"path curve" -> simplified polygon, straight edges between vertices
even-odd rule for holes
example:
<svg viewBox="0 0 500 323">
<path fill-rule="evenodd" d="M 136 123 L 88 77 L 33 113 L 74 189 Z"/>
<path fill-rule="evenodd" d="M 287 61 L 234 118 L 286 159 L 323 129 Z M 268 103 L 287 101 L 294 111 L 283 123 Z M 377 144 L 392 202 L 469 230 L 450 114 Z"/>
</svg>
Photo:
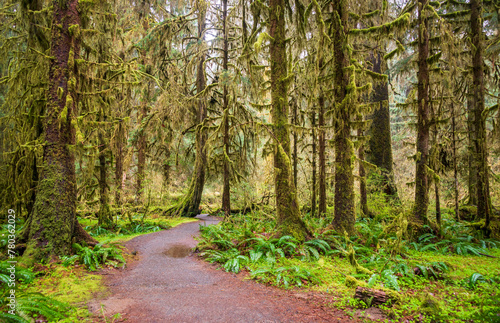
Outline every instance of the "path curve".
<svg viewBox="0 0 500 323">
<path fill-rule="evenodd" d="M 199 225 L 209 225 L 219 222 L 217 218 L 202 215 L 197 217 L 202 221 L 182 224 L 174 228 L 137 237 L 126 243 L 128 250 L 137 251 L 139 260 L 133 262 L 126 270 L 109 272 L 104 281 L 109 288 L 111 294 L 108 298 L 96 301 L 88 306 L 95 312 L 100 312 L 102 304 L 107 316 L 117 313 L 122 313 L 120 321 L 133 322 L 286 322 L 354 322 L 352 318 L 345 316 L 343 312 L 316 305 L 318 299 L 308 294 L 300 294 L 262 285 L 249 280 L 242 280 L 241 276 L 224 272 L 190 254 L 188 248 L 194 248 L 197 242 L 192 238 L 199 234 Z"/>
</svg>

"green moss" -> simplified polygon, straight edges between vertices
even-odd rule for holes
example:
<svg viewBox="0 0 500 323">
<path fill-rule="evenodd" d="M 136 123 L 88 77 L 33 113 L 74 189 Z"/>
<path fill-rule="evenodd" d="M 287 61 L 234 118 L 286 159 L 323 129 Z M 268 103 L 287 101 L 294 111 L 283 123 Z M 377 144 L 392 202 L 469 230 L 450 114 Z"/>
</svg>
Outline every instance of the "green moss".
<svg viewBox="0 0 500 323">
<path fill-rule="evenodd" d="M 351 288 L 355 288 L 359 286 L 362 287 L 366 287 L 368 286 L 366 282 L 362 281 L 359 280 L 352 276 L 348 275 L 347 275 L 345 279 L 345 286 Z"/>
</svg>

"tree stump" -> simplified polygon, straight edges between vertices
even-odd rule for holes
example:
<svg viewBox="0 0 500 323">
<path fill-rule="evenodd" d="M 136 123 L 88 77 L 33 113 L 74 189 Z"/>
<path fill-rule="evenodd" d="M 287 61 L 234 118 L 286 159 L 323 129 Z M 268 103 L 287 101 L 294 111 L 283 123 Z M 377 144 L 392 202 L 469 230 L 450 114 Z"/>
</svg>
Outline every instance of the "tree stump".
<svg viewBox="0 0 500 323">
<path fill-rule="evenodd" d="M 383 291 L 364 287 L 357 286 L 355 293 L 354 298 L 359 299 L 365 302 L 368 306 L 379 305 L 383 304 L 392 300 L 395 298 Z"/>
</svg>

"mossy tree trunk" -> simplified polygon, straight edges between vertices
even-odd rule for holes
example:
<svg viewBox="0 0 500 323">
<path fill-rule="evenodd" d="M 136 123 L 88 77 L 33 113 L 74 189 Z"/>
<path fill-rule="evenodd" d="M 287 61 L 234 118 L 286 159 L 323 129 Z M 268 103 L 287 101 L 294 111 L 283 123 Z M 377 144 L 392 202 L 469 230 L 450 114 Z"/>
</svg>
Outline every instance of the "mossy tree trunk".
<svg viewBox="0 0 500 323">
<path fill-rule="evenodd" d="M 372 102 L 379 102 L 378 108 L 375 109 L 369 118 L 372 120 L 368 133 L 370 137 L 368 142 L 367 161 L 377 166 L 380 170 L 385 181 L 383 190 L 388 196 L 397 197 L 397 191 L 393 174 L 393 165 L 392 142 L 390 123 L 390 119 L 388 82 L 375 84 L 372 97 Z M 387 64 L 380 54 L 379 53 L 372 55 L 373 72 L 383 74 L 387 68 Z"/>
<path fill-rule="evenodd" d="M 455 106 L 453 101 L 451 104 L 451 110 L 452 118 L 451 116 L 452 126 L 452 146 L 453 158 L 454 180 L 454 200 L 455 218 L 458 222 L 460 220 L 459 207 L 459 192 L 458 173 L 458 169 L 457 146 L 456 125 Z"/>
<path fill-rule="evenodd" d="M 326 145 L 325 122 L 325 108 L 324 97 L 322 93 L 321 93 L 318 100 L 319 111 L 318 112 L 318 144 L 319 148 L 318 155 L 318 172 L 319 170 L 318 179 L 318 215 L 321 216 L 326 213 Z"/>
<path fill-rule="evenodd" d="M 199 214 L 201 200 L 205 182 L 207 159 L 206 143 L 207 139 L 207 133 L 204 128 L 206 119 L 208 115 L 206 100 L 204 96 L 199 96 L 197 104 L 197 121 L 195 145 L 196 145 L 196 152 L 194 170 L 188 191 L 180 203 L 166 211 L 166 215 L 177 215 L 189 217 L 194 217 Z M 199 53 L 197 68 L 196 85 L 197 94 L 205 90 L 206 84 L 205 69 L 204 71 L 206 57 L 204 53 Z M 204 35 L 206 27 L 206 3 L 197 0 L 196 4 L 198 13 L 198 38 L 200 43 L 203 42 Z"/>
<path fill-rule="evenodd" d="M 293 158 L 293 179 L 294 185 L 297 189 L 298 177 L 298 139 L 297 132 L 294 130 L 292 135 L 293 139 L 293 152 L 292 156 Z M 297 104 L 296 100 L 293 100 L 293 125 L 297 126 L 298 124 L 298 113 Z"/>
<path fill-rule="evenodd" d="M 230 194 L 230 171 L 229 148 L 230 143 L 229 136 L 229 121 L 228 88 L 227 84 L 224 84 L 223 91 L 224 126 L 224 154 L 223 185 L 222 208 L 225 218 L 229 217 L 231 213 Z M 228 55 L 229 51 L 228 42 L 227 13 L 227 0 L 222 0 L 223 6 L 222 10 L 223 18 L 223 68 L 224 72 L 228 72 Z"/>
<path fill-rule="evenodd" d="M 424 9 L 429 0 L 418 0 L 418 22 L 419 26 L 418 37 L 418 102 L 417 115 L 418 119 L 417 123 L 416 162 L 415 185 L 415 199 L 413 224 L 416 228 L 420 228 L 424 224 L 428 223 L 427 215 L 429 198 L 428 194 L 429 188 L 428 170 L 429 148 L 430 113 L 429 106 L 429 71 L 427 61 L 429 54 L 429 27 L 428 20 L 425 16 Z"/>
<path fill-rule="evenodd" d="M 100 131 L 98 136 L 99 142 L 99 154 L 98 158 L 99 162 L 99 177 L 98 184 L 99 182 L 100 202 L 100 208 L 98 212 L 98 225 L 103 226 L 101 227 L 109 228 L 113 226 L 113 221 L 109 206 L 109 194 L 107 178 L 107 161 L 108 149 L 107 144 L 104 138 L 103 129 L 97 130 Z M 106 121 L 103 114 L 101 109 L 100 121 L 102 125 Z"/>
<path fill-rule="evenodd" d="M 311 196 L 311 216 L 314 217 L 316 213 L 317 196 L 316 192 L 317 180 L 317 174 L 316 159 L 317 149 L 316 124 L 316 113 L 314 110 L 311 112 L 311 116 L 312 138 L 311 137 L 312 145 L 312 152 L 311 161 L 312 173 Z"/>
<path fill-rule="evenodd" d="M 284 0 L 269 0 L 269 33 L 272 38 L 270 42 L 271 70 L 271 92 L 273 131 L 272 135 L 275 141 L 274 162 L 275 174 L 274 172 L 277 216 L 277 221 L 278 229 L 281 235 L 290 235 L 300 241 L 304 241 L 307 237 L 309 233 L 300 215 L 300 210 L 295 186 L 293 183 L 293 178 L 292 167 L 290 157 L 290 134 L 288 124 L 288 116 L 289 112 L 287 86 L 288 79 L 287 70 L 286 40 L 285 23 L 285 5 Z"/>
<path fill-rule="evenodd" d="M 351 127 L 350 123 L 351 119 L 351 101 L 348 97 L 349 73 L 346 69 L 349 65 L 348 32 L 348 13 L 346 0 L 341 0 L 333 2 L 333 21 L 334 69 L 334 98 L 336 114 L 335 127 L 335 135 L 334 139 L 335 145 L 335 208 L 334 212 L 333 227 L 342 234 L 345 230 L 348 234 L 354 234 L 355 214 L 354 194 L 353 159 L 353 145 L 350 137 Z"/>
<path fill-rule="evenodd" d="M 140 205 L 143 201 L 143 195 L 145 174 L 145 170 L 147 150 L 147 141 L 146 122 L 149 112 L 149 106 L 151 98 L 151 80 L 145 80 L 145 86 L 143 89 L 141 97 L 141 106 L 139 115 L 139 126 L 137 142 L 137 162 L 136 185 L 136 192 L 135 203 Z M 147 36 L 149 29 L 149 23 L 151 7 L 151 3 L 147 0 L 143 0 L 138 5 L 139 13 L 139 21 L 142 25 L 143 29 L 143 37 Z M 144 72 L 147 74 L 151 74 L 151 67 L 148 63 L 147 53 L 144 49 L 140 51 L 141 59 L 141 63 L 145 68 Z"/>
<path fill-rule="evenodd" d="M 491 212 L 491 207 L 489 187 L 489 176 L 488 155 L 486 131 L 486 116 L 483 115 L 485 104 L 484 68 L 483 53 L 484 42 L 482 12 L 482 0 L 471 0 L 471 31 L 472 53 L 473 81 L 473 93 L 472 97 L 474 110 L 474 121 L 477 137 L 475 142 L 476 152 L 475 158 L 478 171 L 477 174 L 477 188 L 476 186 L 478 216 L 485 219 L 485 224 L 483 228 L 489 235 L 489 228 Z"/>
<path fill-rule="evenodd" d="M 124 130 L 123 121 L 118 122 L 118 127 L 116 135 L 116 141 L 115 164 L 115 205 L 119 206 L 121 203 L 122 184 L 123 178 L 123 172 L 124 150 L 125 132 Z"/>
<path fill-rule="evenodd" d="M 468 192 L 469 196 L 468 205 L 477 205 L 477 189 L 476 191 L 478 170 L 476 162 L 477 162 L 476 158 L 477 152 L 476 148 L 477 134 L 475 125 L 475 121 L 474 102 L 472 97 L 474 93 L 472 83 L 469 87 L 469 92 L 467 98 L 467 123 L 468 145 Z"/>
<path fill-rule="evenodd" d="M 148 113 L 148 103 L 150 97 L 149 92 L 149 83 L 143 93 L 139 123 L 140 122 L 139 128 L 140 127 L 138 136 L 137 141 L 137 162 L 136 185 L 136 204 L 142 203 L 143 189 L 143 183 L 145 175 L 146 150 L 147 148 L 147 135 L 145 129 L 145 121 L 147 117 Z"/>
<path fill-rule="evenodd" d="M 361 143 L 358 149 L 358 156 L 359 162 L 358 169 L 359 173 L 360 197 L 360 209 L 362 214 L 369 217 L 370 213 L 368 207 L 367 191 L 366 184 L 366 171 L 363 162 L 365 159 L 365 152 L 364 145 L 365 144 Z M 360 127 L 357 131 L 358 137 L 361 141 L 364 136 L 364 132 Z"/>
<path fill-rule="evenodd" d="M 53 8 L 53 17 L 51 35 L 51 54 L 53 58 L 50 62 L 49 73 L 49 85 L 47 97 L 47 106 L 44 124 L 44 131 L 46 143 L 43 150 L 43 161 L 41 174 L 29 232 L 29 238 L 23 260 L 28 263 L 34 261 L 70 254 L 73 237 L 78 237 L 77 241 L 81 240 L 80 229 L 83 230 L 76 219 L 76 193 L 75 160 L 73 152 L 75 141 L 75 132 L 72 122 L 74 118 L 77 99 L 77 67 L 74 61 L 79 58 L 80 42 L 80 19 L 77 7 L 79 0 L 54 0 L 52 4 Z"/>
</svg>

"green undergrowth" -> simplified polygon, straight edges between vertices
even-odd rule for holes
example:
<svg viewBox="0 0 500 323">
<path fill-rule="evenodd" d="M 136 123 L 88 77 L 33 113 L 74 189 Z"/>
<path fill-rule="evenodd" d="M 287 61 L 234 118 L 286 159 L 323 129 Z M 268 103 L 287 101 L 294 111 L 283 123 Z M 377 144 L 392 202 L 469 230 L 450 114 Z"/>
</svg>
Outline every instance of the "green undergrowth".
<svg viewBox="0 0 500 323">
<path fill-rule="evenodd" d="M 429 322 L 454 321 L 494 322 L 500 320 L 500 242 L 484 238 L 466 224 L 454 221 L 452 214 L 445 213 L 440 233 L 428 233 L 408 239 L 403 213 L 392 217 L 369 219 L 359 219 L 356 224 L 357 235 L 348 237 L 328 229 L 332 218 L 311 218 L 305 215 L 305 220 L 314 233 L 314 239 L 301 243 L 289 236 L 277 237 L 275 220 L 272 216 L 257 212 L 252 214 L 233 216 L 229 221 L 211 226 L 201 226 L 198 249 L 202 257 L 229 272 L 247 271 L 251 279 L 283 288 L 306 288 L 331 295 L 331 306 L 353 311 L 370 307 L 370 299 L 366 302 L 353 298 L 356 287 L 361 286 L 382 290 L 391 296 L 392 301 L 380 306 L 389 321 L 401 320 Z"/>
</svg>

